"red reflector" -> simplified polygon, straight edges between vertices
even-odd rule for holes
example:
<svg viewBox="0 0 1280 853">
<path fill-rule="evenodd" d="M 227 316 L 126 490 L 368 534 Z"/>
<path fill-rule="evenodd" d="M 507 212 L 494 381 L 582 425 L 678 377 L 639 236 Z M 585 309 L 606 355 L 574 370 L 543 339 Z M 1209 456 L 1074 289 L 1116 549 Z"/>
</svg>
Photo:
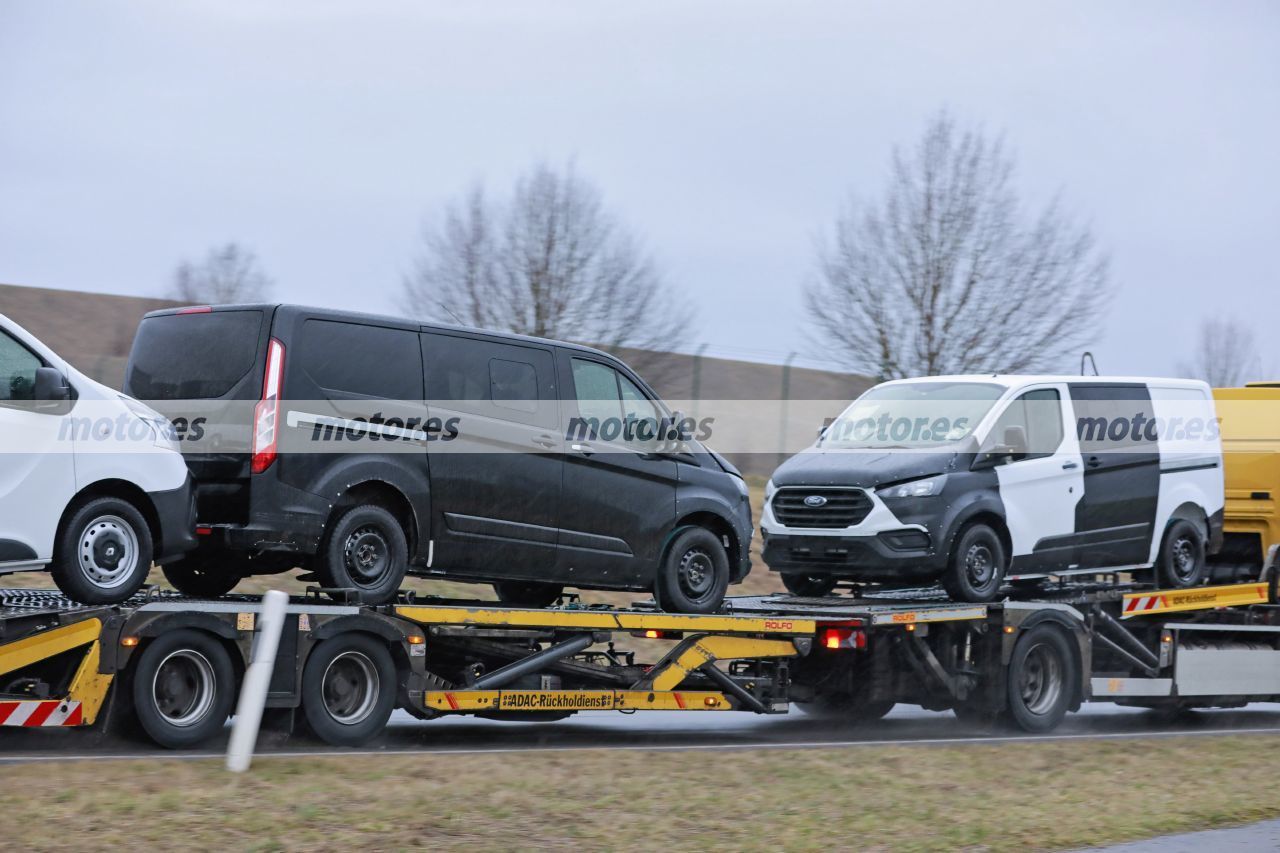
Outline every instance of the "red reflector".
<svg viewBox="0 0 1280 853">
<path fill-rule="evenodd" d="M 212 309 L 210 306 L 196 306 L 179 309 L 177 314 L 182 315 L 211 313 Z"/>
<path fill-rule="evenodd" d="M 198 535 L 210 535 L 214 532 L 211 527 L 206 527 L 200 526 L 195 528 L 195 533 Z"/>
</svg>

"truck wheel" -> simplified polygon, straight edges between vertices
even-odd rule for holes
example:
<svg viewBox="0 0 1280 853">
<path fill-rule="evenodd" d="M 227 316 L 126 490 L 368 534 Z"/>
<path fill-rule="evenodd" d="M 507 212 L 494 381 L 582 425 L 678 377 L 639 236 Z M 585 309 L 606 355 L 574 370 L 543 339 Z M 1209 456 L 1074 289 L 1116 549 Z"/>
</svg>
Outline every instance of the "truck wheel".
<svg viewBox="0 0 1280 853">
<path fill-rule="evenodd" d="M 58 531 L 51 570 L 54 581 L 62 592 L 75 601 L 87 604 L 113 604 L 125 601 L 141 588 L 151 567 L 153 548 L 151 532 L 141 513 L 130 502 L 114 497 L 99 497 L 87 501 L 72 510 Z"/>
<path fill-rule="evenodd" d="M 1160 550 L 1157 563 L 1157 581 L 1162 586 L 1172 588 L 1184 588 L 1198 585 L 1203 581 L 1206 567 L 1206 552 L 1204 539 L 1199 528 L 1194 523 L 1184 519 L 1176 519 L 1168 526 Z"/>
<path fill-rule="evenodd" d="M 1007 685 L 1008 711 L 1012 722 L 1024 731 L 1036 733 L 1048 732 L 1057 727 L 1065 716 L 1071 701 L 1073 685 L 1078 681 L 1077 667 L 1068 638 L 1060 628 L 1042 623 L 1026 631 L 1016 642 L 1009 666 Z"/>
<path fill-rule="evenodd" d="M 168 748 L 192 747 L 219 734 L 231 712 L 235 689 L 235 677 L 230 657 L 224 646 L 208 634 L 190 629 L 181 629 L 164 634 L 149 643 L 139 656 L 132 672 L 132 698 L 137 718 L 146 734 L 159 745 Z"/>
<path fill-rule="evenodd" d="M 722 604 L 728 587 L 730 571 L 728 558 L 723 544 L 715 534 L 705 528 L 692 527 L 678 534 L 669 547 L 659 567 L 655 587 L 657 600 L 663 610 L 670 612 L 701 614 L 717 612 Z"/>
<path fill-rule="evenodd" d="M 347 633 L 325 640 L 311 653 L 304 668 L 301 687 L 301 700 L 306 720 L 315 735 L 328 744 L 339 746 L 358 746 L 366 743 L 384 729 L 393 709 L 396 692 L 396 670 L 389 651 L 377 640 L 365 634 Z"/>
<path fill-rule="evenodd" d="M 1007 559 L 1003 543 L 996 531 L 986 524 L 976 523 L 964 529 L 957 540 L 942 580 L 945 589 L 953 600 L 971 602 L 990 602 L 996 598 L 1000 590 L 1007 567 Z"/>
<path fill-rule="evenodd" d="M 782 578 L 782 583 L 787 590 L 798 597 L 821 597 L 830 593 L 836 585 L 837 579 L 831 575 L 783 573 Z"/>
<path fill-rule="evenodd" d="M 380 604 L 393 601 L 407 571 L 408 548 L 405 534 L 398 521 L 388 510 L 376 505 L 351 507 L 341 514 L 332 525 L 317 556 L 317 573 L 325 586 L 341 589 L 354 589 L 364 604 Z"/>
<path fill-rule="evenodd" d="M 242 577 L 234 558 L 220 559 L 208 556 L 189 556 L 160 567 L 167 581 L 177 590 L 184 595 L 200 598 L 217 598 L 229 592 L 238 584 Z"/>
<path fill-rule="evenodd" d="M 493 586 L 499 601 L 518 607 L 540 609 L 552 606 L 558 601 L 563 592 L 563 585 L 536 582 L 505 581 L 493 583 Z"/>
</svg>

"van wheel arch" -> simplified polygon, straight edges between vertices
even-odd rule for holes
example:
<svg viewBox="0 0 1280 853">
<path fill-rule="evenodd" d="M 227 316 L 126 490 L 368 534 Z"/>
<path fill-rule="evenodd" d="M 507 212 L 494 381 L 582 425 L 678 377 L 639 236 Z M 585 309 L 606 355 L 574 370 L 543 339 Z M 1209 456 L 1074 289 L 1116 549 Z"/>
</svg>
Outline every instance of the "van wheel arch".
<svg viewBox="0 0 1280 853">
<path fill-rule="evenodd" d="M 659 564 L 663 560 L 675 539 L 686 529 L 696 527 L 707 529 L 721 539 L 722 544 L 727 537 L 726 553 L 730 562 L 731 576 L 737 572 L 741 556 L 741 545 L 731 523 L 721 516 L 713 512 L 702 510 L 687 515 L 679 519 L 666 538 L 659 556 Z"/>
<path fill-rule="evenodd" d="M 109 497 L 128 502 L 141 514 L 147 525 L 152 539 L 155 554 L 163 553 L 163 544 L 158 514 L 149 495 L 137 485 L 124 480 L 114 479 L 107 479 L 97 481 L 84 487 L 68 502 L 61 515 L 57 528 L 60 532 L 68 520 L 81 505 L 96 498 Z"/>
<path fill-rule="evenodd" d="M 347 487 L 334 502 L 325 521 L 324 530 L 328 530 L 342 513 L 353 507 L 369 505 L 379 506 L 391 513 L 399 523 L 408 542 L 410 563 L 418 556 L 420 544 L 417 513 L 408 498 L 398 487 L 383 480 L 366 480 Z"/>
<path fill-rule="evenodd" d="M 992 528 L 1000 538 L 1008 558 L 1012 559 L 1012 545 L 1011 536 L 1004 518 L 1000 514 L 988 509 L 983 509 L 969 515 L 963 516 L 954 522 L 945 543 L 945 556 L 949 559 L 962 533 L 969 527 L 975 524 L 984 524 Z"/>
</svg>

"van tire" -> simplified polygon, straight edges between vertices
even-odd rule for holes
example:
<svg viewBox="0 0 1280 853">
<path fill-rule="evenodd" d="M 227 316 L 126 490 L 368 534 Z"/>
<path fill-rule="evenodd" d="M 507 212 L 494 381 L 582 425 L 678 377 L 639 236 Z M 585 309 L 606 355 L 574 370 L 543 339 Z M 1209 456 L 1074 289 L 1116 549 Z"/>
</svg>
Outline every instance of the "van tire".
<svg viewBox="0 0 1280 853">
<path fill-rule="evenodd" d="M 61 591 L 70 598 L 83 604 L 115 604 L 127 600 L 142 587 L 150 570 L 153 556 L 153 542 L 150 528 L 139 510 L 127 501 L 114 497 L 97 497 L 73 506 L 58 531 L 51 570 L 54 581 Z"/>
<path fill-rule="evenodd" d="M 563 585 L 549 583 L 516 581 L 503 581 L 492 584 L 498 599 L 502 603 L 520 607 L 539 609 L 550 607 L 560 599 L 564 589 Z"/>
<path fill-rule="evenodd" d="M 818 574 L 794 573 L 782 573 L 782 582 L 787 591 L 798 597 L 822 597 L 828 595 L 835 587 L 838 581 L 834 576 Z"/>
<path fill-rule="evenodd" d="M 722 604 L 729 584 L 730 570 L 728 556 L 720 538 L 706 528 L 690 527 L 678 533 L 669 545 L 659 566 L 655 586 L 655 595 L 661 609 L 668 612 L 702 614 L 718 612 Z"/>
<path fill-rule="evenodd" d="M 217 557 L 204 555 L 198 556 L 192 555 L 162 566 L 161 570 L 167 580 L 176 590 L 184 595 L 199 598 L 218 598 L 230 592 L 242 579 L 241 573 L 235 569 L 236 558 L 229 556 L 220 561 Z"/>
<path fill-rule="evenodd" d="M 999 534 L 987 524 L 973 523 L 962 530 L 952 550 L 942 581 L 944 587 L 952 600 L 979 603 L 992 602 L 999 594 L 1008 565 L 1006 550 Z"/>
<path fill-rule="evenodd" d="M 150 642 L 139 654 L 131 672 L 132 687 L 131 694 L 136 717 L 146 735 L 160 746 L 173 749 L 193 747 L 220 734 L 232 708 L 236 690 L 235 675 L 231 659 L 225 647 L 209 634 L 194 629 L 182 629 L 165 633 Z"/>
<path fill-rule="evenodd" d="M 391 656 L 383 642 L 365 634 L 348 632 L 323 641 L 310 654 L 304 667 L 301 685 L 301 701 L 306 721 L 312 732 L 326 743 L 336 746 L 361 746 L 384 730 L 396 702 L 397 672 Z"/>
<path fill-rule="evenodd" d="M 1166 529 L 1157 560 L 1157 582 L 1163 588 L 1183 588 L 1196 586 L 1203 582 L 1206 569 L 1206 550 L 1204 537 L 1197 524 L 1185 519 L 1173 519 Z"/>
<path fill-rule="evenodd" d="M 355 590 L 361 602 L 367 604 L 383 604 L 394 600 L 406 574 L 408 562 L 408 547 L 405 533 L 396 517 L 383 507 L 372 505 L 350 507 L 342 512 L 332 524 L 317 556 L 316 571 L 322 583 L 329 588 Z"/>
</svg>

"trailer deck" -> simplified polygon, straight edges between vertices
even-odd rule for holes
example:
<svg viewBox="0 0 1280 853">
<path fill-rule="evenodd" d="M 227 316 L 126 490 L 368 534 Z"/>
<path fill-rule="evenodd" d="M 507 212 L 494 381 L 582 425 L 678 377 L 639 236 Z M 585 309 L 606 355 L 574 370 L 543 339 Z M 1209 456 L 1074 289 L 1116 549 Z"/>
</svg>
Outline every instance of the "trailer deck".
<svg viewBox="0 0 1280 853">
<path fill-rule="evenodd" d="M 397 604 L 374 607 L 336 602 L 318 594 L 290 599 L 266 705 L 332 744 L 360 744 L 376 736 L 397 706 L 422 719 L 461 714 L 511 719 L 556 719 L 582 710 L 748 711 L 763 714 L 785 713 L 795 704 L 855 721 L 878 717 L 899 702 L 1044 732 L 1085 701 L 1110 701 L 1159 707 L 1231 706 L 1280 698 L 1280 609 L 1272 581 L 1161 591 L 1134 584 L 1066 582 L 1010 591 L 1020 596 L 989 604 L 952 603 L 937 589 L 914 589 L 806 598 L 786 594 L 732 597 L 721 615 L 687 615 L 659 612 L 650 601 L 628 610 L 568 603 L 537 611 L 488 602 L 405 596 Z M 207 601 L 151 591 L 119 606 L 78 606 L 55 592 L 0 589 L 0 725 L 93 726 L 112 708 L 162 746 L 190 746 L 221 732 L 251 653 L 261 602 L 245 595 Z"/>
</svg>

